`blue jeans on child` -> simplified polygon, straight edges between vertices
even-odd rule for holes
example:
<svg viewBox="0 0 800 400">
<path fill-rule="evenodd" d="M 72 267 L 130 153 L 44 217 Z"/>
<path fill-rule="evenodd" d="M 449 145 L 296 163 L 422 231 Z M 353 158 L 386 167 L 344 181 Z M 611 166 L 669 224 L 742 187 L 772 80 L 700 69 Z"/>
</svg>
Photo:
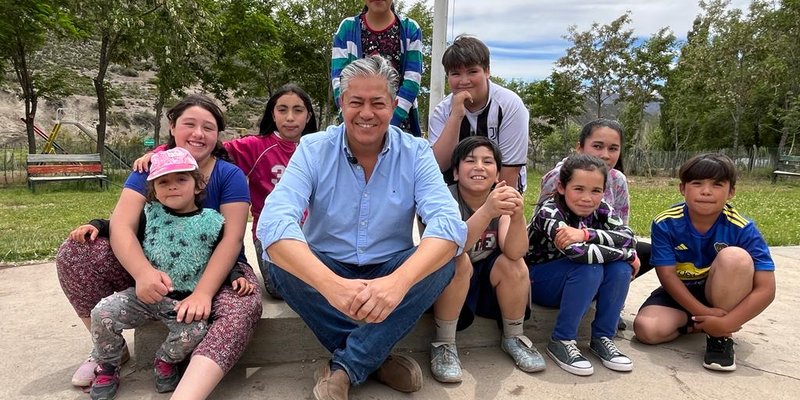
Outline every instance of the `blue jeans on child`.
<svg viewBox="0 0 800 400">
<path fill-rule="evenodd" d="M 277 290 L 292 309 L 298 313 L 324 347 L 332 353 L 332 362 L 342 367 L 348 374 L 353 385 L 361 384 L 383 363 L 397 343 L 408 334 L 423 313 L 430 307 L 453 278 L 456 264 L 452 260 L 419 282 L 410 289 L 396 309 L 383 322 L 362 324 L 352 320 L 329 304 L 327 300 L 315 289 L 278 266 L 269 269 L 270 277 Z M 391 274 L 417 249 L 415 247 L 396 254 L 389 260 L 381 264 L 359 266 L 339 262 L 319 252 L 314 253 L 326 266 L 339 276 L 349 279 L 373 279 Z"/>
<path fill-rule="evenodd" d="M 552 335 L 553 340 L 573 340 L 577 338 L 577 333 L 580 322 L 593 300 L 597 300 L 595 317 L 591 327 L 591 338 L 604 337 L 613 338 L 616 332 L 619 316 L 627 295 L 632 273 L 631 267 L 627 262 L 617 261 L 601 264 L 585 264 L 573 262 L 567 258 L 561 258 L 544 263 L 531 266 L 530 275 L 532 283 L 532 302 L 543 306 L 560 308 Z"/>
</svg>

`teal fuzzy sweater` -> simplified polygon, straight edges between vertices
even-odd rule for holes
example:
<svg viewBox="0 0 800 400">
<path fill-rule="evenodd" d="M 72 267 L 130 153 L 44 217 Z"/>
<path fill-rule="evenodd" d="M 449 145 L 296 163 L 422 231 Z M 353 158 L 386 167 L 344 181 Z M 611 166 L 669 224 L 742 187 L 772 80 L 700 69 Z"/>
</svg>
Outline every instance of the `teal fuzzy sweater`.
<svg viewBox="0 0 800 400">
<path fill-rule="evenodd" d="M 195 288 L 217 243 L 224 221 L 224 217 L 216 211 L 211 209 L 202 209 L 186 214 L 176 214 L 159 203 L 153 202 L 145 206 L 146 226 L 144 233 L 143 248 L 145 255 L 156 268 L 168 274 L 172 281 L 175 292 L 192 292 Z"/>
</svg>

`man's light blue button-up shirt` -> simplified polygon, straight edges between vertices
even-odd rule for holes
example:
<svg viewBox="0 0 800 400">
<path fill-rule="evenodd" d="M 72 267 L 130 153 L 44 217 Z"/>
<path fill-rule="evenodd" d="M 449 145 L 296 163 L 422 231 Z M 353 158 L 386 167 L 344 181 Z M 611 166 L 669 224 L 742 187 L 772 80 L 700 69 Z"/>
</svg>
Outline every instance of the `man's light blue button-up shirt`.
<svg viewBox="0 0 800 400">
<path fill-rule="evenodd" d="M 422 238 L 436 237 L 457 243 L 458 249 L 454 255 L 462 253 L 467 234 L 467 226 L 461 219 L 457 204 L 447 188 L 429 145 L 424 139 L 412 137 L 393 126 L 389 127 L 383 147 L 368 183 L 362 166 L 350 162 L 351 157 L 347 142 L 344 125 L 330 126 L 326 131 L 304 136 L 279 182 L 267 199 L 255 232 L 265 251 L 263 255 L 268 260 L 266 249 L 280 239 L 292 239 L 305 242 L 314 250 L 325 254 L 340 262 L 361 265 L 383 263 L 396 253 L 413 247 L 412 228 L 415 213 L 419 214 L 426 226 Z M 300 222 L 306 208 L 309 213 L 301 229 Z"/>
</svg>

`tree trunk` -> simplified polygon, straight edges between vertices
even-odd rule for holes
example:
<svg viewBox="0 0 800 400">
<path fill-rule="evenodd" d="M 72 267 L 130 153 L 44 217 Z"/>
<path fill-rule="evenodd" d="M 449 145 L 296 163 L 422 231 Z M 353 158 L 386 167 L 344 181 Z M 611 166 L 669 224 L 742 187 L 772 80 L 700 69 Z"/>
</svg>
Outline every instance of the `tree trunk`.
<svg viewBox="0 0 800 400">
<path fill-rule="evenodd" d="M 34 126 L 38 103 L 38 96 L 34 86 L 33 79 L 27 65 L 27 58 L 26 49 L 24 44 L 18 36 L 17 41 L 12 57 L 12 62 L 18 82 L 22 91 L 25 103 L 25 114 L 24 119 L 26 126 L 26 134 L 28 142 L 28 154 L 36 154 L 36 143 Z"/>
<path fill-rule="evenodd" d="M 782 155 L 785 154 L 784 149 L 785 148 L 789 133 L 789 128 L 784 124 L 783 128 L 781 130 L 781 135 L 780 140 L 778 146 L 778 155 Z"/>
<path fill-rule="evenodd" d="M 733 120 L 734 124 L 733 141 L 733 147 L 734 155 L 738 150 L 738 146 L 740 131 L 740 116 L 738 115 L 734 115 Z"/>
<path fill-rule="evenodd" d="M 166 97 L 163 93 L 159 92 L 154 109 L 155 113 L 154 124 L 154 134 L 153 132 L 154 145 L 155 147 L 159 146 L 160 142 L 160 124 L 163 113 L 163 109 Z"/>
<path fill-rule="evenodd" d="M 97 137 L 97 141 L 96 152 L 100 154 L 102 160 L 104 156 L 107 122 L 107 111 L 108 107 L 106 93 L 105 82 L 105 78 L 110 61 L 110 56 L 114 49 L 115 40 L 112 39 L 110 33 L 106 32 L 102 33 L 101 43 L 100 56 L 97 74 L 93 81 L 97 96 L 98 114 L 98 124 L 96 125 Z"/>
<path fill-rule="evenodd" d="M 29 154 L 36 154 L 35 128 L 34 130 L 35 120 L 35 116 L 37 111 L 38 105 L 38 96 L 34 93 L 30 98 L 25 100 L 26 110 L 26 116 L 25 120 L 27 137 L 28 139 L 28 150 Z"/>
</svg>

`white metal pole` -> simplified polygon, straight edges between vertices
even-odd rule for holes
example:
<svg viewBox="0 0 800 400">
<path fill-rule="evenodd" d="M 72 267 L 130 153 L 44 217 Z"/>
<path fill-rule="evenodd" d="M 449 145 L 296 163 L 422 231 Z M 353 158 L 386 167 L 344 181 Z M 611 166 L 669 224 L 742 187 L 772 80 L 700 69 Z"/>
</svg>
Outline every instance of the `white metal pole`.
<svg viewBox="0 0 800 400">
<path fill-rule="evenodd" d="M 445 76 L 445 72 L 441 62 L 444 51 L 446 47 L 447 25 L 449 4 L 449 0 L 435 0 L 434 5 L 431 66 L 430 99 L 428 116 L 432 115 L 435 108 L 444 96 Z"/>
</svg>

